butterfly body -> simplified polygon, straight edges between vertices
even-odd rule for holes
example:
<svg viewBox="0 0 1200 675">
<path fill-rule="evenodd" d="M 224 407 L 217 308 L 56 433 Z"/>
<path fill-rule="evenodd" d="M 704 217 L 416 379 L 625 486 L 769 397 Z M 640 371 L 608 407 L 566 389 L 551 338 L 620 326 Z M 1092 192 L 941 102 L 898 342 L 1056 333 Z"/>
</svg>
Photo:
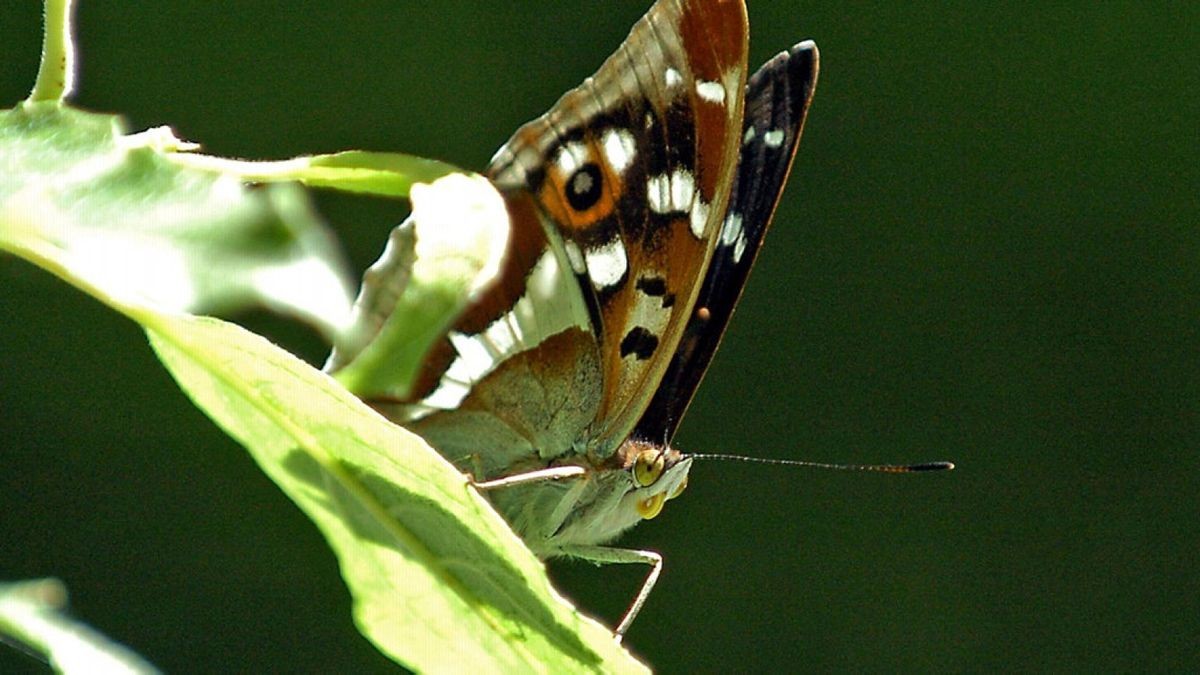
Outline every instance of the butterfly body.
<svg viewBox="0 0 1200 675">
<path fill-rule="evenodd" d="M 685 487 L 692 460 L 668 445 L 730 318 L 789 171 L 817 74 L 816 46 L 805 42 L 771 60 L 747 83 L 747 20 L 742 0 L 659 0 L 594 76 L 563 96 L 547 114 L 523 126 L 496 154 L 486 173 L 503 194 L 512 224 L 505 263 L 497 282 L 470 305 L 444 340 L 428 357 L 410 401 L 387 412 L 425 437 L 441 453 L 489 490 L 485 493 L 533 551 L 543 557 L 570 555 L 598 562 L 649 562 L 654 570 L 616 633 L 623 633 L 647 595 L 662 564 L 657 554 L 603 546 L 640 521 L 654 516 Z"/>
</svg>

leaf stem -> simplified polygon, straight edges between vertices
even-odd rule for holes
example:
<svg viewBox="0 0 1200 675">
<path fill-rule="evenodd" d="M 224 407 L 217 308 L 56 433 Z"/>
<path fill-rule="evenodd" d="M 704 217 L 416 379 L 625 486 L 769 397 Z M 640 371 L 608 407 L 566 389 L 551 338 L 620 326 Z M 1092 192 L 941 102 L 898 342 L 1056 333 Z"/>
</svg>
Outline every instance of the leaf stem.
<svg viewBox="0 0 1200 675">
<path fill-rule="evenodd" d="M 54 579 L 0 583 L 0 636 L 35 658 L 45 661 L 57 672 L 96 672 L 125 673 L 129 675 L 156 675 L 159 671 L 124 645 L 115 642 L 90 627 L 67 616 L 63 610 L 66 599 L 66 591 L 61 582 Z"/>
<path fill-rule="evenodd" d="M 72 32 L 72 17 L 74 0 L 44 0 L 44 39 L 40 66 L 34 86 L 27 101 L 29 103 L 46 102 L 60 102 L 71 94 L 74 87 L 75 71 L 75 51 Z"/>
</svg>

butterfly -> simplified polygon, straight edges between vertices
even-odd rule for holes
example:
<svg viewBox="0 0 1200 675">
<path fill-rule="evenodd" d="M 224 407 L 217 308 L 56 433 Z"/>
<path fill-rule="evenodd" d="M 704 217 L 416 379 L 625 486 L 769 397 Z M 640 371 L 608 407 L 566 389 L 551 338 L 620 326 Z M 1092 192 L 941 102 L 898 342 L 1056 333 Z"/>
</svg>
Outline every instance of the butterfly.
<svg viewBox="0 0 1200 675">
<path fill-rule="evenodd" d="M 545 115 L 524 125 L 493 157 L 486 174 L 502 193 L 511 222 L 508 250 L 497 282 L 475 299 L 424 362 L 411 401 L 390 413 L 471 476 L 532 550 L 541 557 L 567 556 L 602 563 L 644 563 L 652 567 L 632 605 L 614 631 L 625 634 L 657 580 L 663 559 L 654 552 L 611 547 L 607 544 L 636 523 L 653 517 L 685 488 L 692 459 L 669 445 L 731 318 L 786 181 L 817 80 L 818 52 L 813 42 L 803 42 L 773 58 L 747 80 L 748 20 L 743 0 L 658 0 L 594 75 L 566 94 Z"/>
</svg>

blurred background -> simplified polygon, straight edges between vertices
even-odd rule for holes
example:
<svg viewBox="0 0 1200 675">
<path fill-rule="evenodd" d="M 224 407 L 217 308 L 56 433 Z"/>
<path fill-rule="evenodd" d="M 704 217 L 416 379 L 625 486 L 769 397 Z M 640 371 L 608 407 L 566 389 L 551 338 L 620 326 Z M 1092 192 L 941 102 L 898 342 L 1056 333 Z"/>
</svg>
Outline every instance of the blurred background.
<svg viewBox="0 0 1200 675">
<path fill-rule="evenodd" d="M 775 0 L 750 6 L 752 66 L 805 37 L 817 40 L 822 56 L 820 84 L 789 188 L 730 332 L 676 441 L 681 449 L 836 462 L 956 461 L 948 475 L 884 476 L 726 463 L 697 464 L 688 492 L 622 542 L 662 552 L 666 572 L 626 642 L 662 672 L 796 669 L 848 671 L 1176 671 L 1200 668 L 1197 442 L 1200 438 L 1200 268 L 1198 3 L 860 3 Z M 26 263 L 0 258 L 0 580 L 55 575 L 68 583 L 75 614 L 169 671 L 388 672 L 390 664 L 356 633 L 335 561 L 316 531 L 237 446 L 191 406 L 156 361 L 136 326 Z M 167 124 L 214 154 L 264 159 L 355 148 L 416 153 L 479 169 L 517 126 L 545 110 L 614 50 L 649 2 L 247 2 L 85 0 L 77 10 L 82 57 L 77 104 L 127 115 L 134 129 Z M 24 98 L 34 78 L 40 43 L 40 2 L 0 2 L 0 108 Z M 322 194 L 316 199 L 359 270 L 372 262 L 405 205 Z M 611 624 L 619 617 L 646 570 L 553 564 L 555 579 L 582 607 Z M 256 313 L 238 319 L 318 364 L 325 348 L 311 332 Z M 0 672 L 38 671 L 37 663 L 0 648 Z"/>
</svg>

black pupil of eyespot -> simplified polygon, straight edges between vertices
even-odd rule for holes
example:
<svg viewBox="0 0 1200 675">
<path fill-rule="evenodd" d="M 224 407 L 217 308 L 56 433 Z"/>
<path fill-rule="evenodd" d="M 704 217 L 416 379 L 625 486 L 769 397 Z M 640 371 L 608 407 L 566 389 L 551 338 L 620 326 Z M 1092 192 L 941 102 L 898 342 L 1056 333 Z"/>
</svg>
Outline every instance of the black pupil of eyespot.
<svg viewBox="0 0 1200 675">
<path fill-rule="evenodd" d="M 566 185 L 566 194 L 568 202 L 575 211 L 585 211 L 596 204 L 602 193 L 602 175 L 597 165 L 593 163 L 587 163 L 573 173 Z"/>
</svg>

